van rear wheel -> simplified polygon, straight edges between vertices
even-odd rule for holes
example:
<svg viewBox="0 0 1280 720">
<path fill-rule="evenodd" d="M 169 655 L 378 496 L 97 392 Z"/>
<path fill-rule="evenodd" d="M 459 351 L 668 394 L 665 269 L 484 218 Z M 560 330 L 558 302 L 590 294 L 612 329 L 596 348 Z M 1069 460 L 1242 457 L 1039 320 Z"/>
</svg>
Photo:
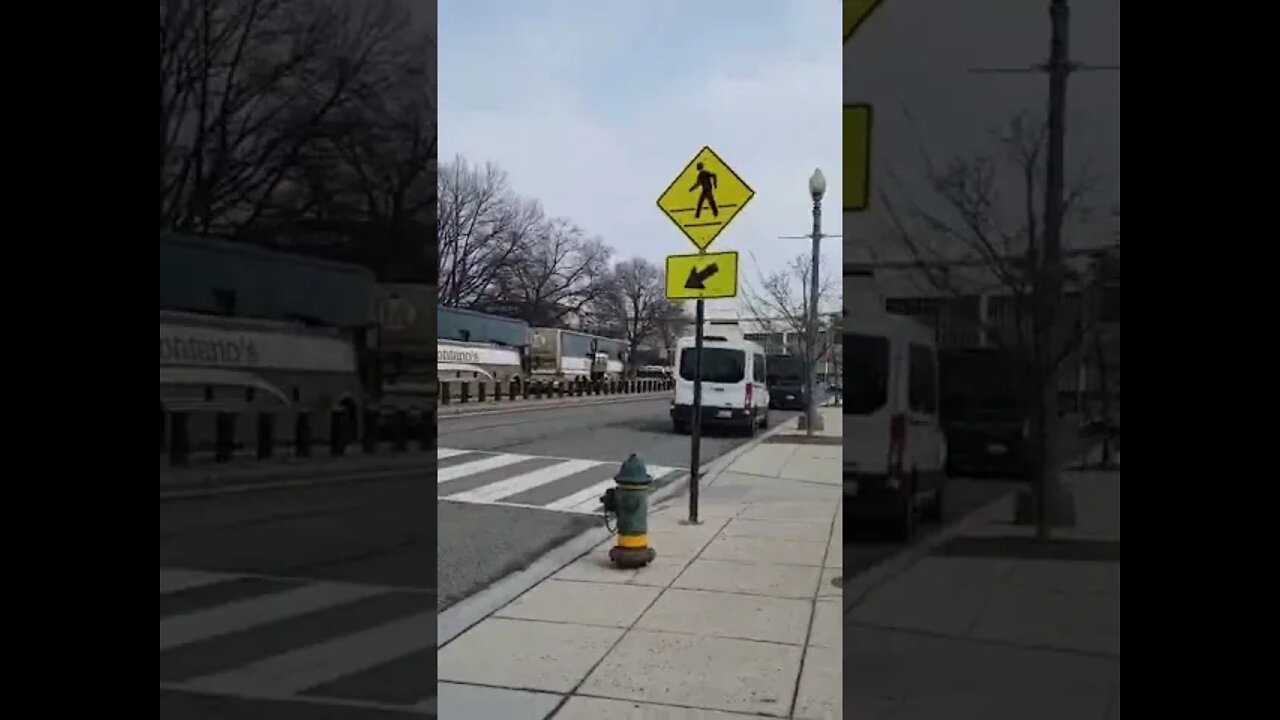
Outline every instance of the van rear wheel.
<svg viewBox="0 0 1280 720">
<path fill-rule="evenodd" d="M 928 504 L 924 510 L 924 518 L 929 521 L 934 522 L 941 522 L 945 515 L 946 480 L 942 480 L 939 484 Z"/>
<path fill-rule="evenodd" d="M 690 434 L 690 427 L 689 422 L 673 421 L 673 428 L 676 433 L 684 435 Z"/>
<path fill-rule="evenodd" d="M 898 515 L 892 520 L 891 531 L 893 539 L 904 542 L 911 540 L 915 533 L 917 508 L 914 492 L 908 491 L 900 504 Z"/>
</svg>

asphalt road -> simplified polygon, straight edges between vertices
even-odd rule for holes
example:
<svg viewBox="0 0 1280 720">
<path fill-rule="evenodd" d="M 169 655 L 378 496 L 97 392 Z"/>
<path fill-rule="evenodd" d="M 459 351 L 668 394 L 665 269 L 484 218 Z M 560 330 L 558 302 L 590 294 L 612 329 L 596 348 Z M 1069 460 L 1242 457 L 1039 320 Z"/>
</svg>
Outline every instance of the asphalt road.
<svg viewBox="0 0 1280 720">
<path fill-rule="evenodd" d="M 568 459 L 594 460 L 609 464 L 595 471 L 602 478 L 607 478 L 633 452 L 651 466 L 687 469 L 690 461 L 690 437 L 673 433 L 668 413 L 669 400 L 656 400 L 461 418 L 439 418 L 438 444 L 441 448 Z M 440 525 L 437 575 L 442 609 L 474 593 L 512 571 L 523 567 L 551 548 L 601 521 L 598 517 L 530 508 L 441 501 L 438 511 Z M 707 463 L 748 440 L 744 435 L 712 431 L 704 435 L 701 445 L 701 463 Z M 794 417 L 794 413 L 771 411 L 770 422 L 781 422 Z M 680 473 L 675 472 L 663 479 L 673 481 Z"/>
<path fill-rule="evenodd" d="M 575 460 L 608 478 L 630 453 L 637 453 L 669 483 L 688 465 L 689 437 L 672 434 L 664 400 L 439 419 L 440 472 L 455 467 L 456 481 L 439 483 L 436 470 L 412 470 L 400 475 L 343 484 L 228 494 L 160 503 L 160 714 L 162 718 L 420 718 L 434 715 L 435 621 L 440 609 L 479 590 L 600 520 L 588 514 L 498 503 L 441 500 L 446 490 L 483 491 L 484 483 L 512 482 L 501 467 L 475 474 L 463 468 L 519 455 L 506 469 L 529 478 L 533 468 Z M 703 441 L 703 462 L 711 461 L 748 438 L 711 433 Z M 773 413 L 775 423 L 792 415 Z M 437 514 L 427 511 L 434 496 Z"/>
</svg>

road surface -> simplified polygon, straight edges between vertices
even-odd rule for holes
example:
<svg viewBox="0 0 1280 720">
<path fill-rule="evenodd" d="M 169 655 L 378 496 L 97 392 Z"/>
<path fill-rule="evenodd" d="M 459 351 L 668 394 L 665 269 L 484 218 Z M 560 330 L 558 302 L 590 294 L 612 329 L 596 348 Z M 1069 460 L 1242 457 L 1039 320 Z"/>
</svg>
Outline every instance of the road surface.
<svg viewBox="0 0 1280 720">
<path fill-rule="evenodd" d="M 160 503 L 161 718 L 420 718 L 434 715 L 435 622 L 438 611 L 476 592 L 598 521 L 594 501 L 629 454 L 638 453 L 661 483 L 675 481 L 688 466 L 689 438 L 672 434 L 664 400 L 439 419 L 438 468 L 338 485 L 243 493 Z M 704 463 L 748 440 L 744 437 L 714 433 L 702 441 Z M 771 420 L 779 423 L 794 414 L 773 412 Z"/>
</svg>

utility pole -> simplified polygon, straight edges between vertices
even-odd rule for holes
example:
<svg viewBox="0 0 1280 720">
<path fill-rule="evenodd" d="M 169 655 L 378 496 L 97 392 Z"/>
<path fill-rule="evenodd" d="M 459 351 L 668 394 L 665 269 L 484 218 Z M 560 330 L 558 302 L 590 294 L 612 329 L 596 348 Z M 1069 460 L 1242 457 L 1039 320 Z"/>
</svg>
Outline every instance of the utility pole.
<svg viewBox="0 0 1280 720">
<path fill-rule="evenodd" d="M 1037 274 L 1032 312 L 1035 326 L 1037 378 L 1040 382 L 1035 426 L 1039 461 L 1035 479 L 1035 494 L 1036 537 L 1043 540 L 1050 538 L 1052 499 L 1067 502 L 1067 497 L 1057 487 L 1057 451 L 1056 441 L 1059 367 L 1055 361 L 1062 342 L 1057 313 L 1064 280 L 1063 267 L 1062 229 L 1065 212 L 1065 121 L 1068 78 L 1073 72 L 1119 70 L 1119 65 L 1083 65 L 1071 62 L 1069 39 L 1070 8 L 1067 0 L 1050 0 L 1049 9 L 1051 28 L 1048 62 L 1029 68 L 981 68 L 969 70 L 975 73 L 1012 73 L 1045 72 L 1048 76 L 1046 179 L 1043 212 L 1043 227 L 1036 267 Z"/>
<path fill-rule="evenodd" d="M 823 422 L 817 408 L 817 371 L 818 353 L 817 346 L 820 320 L 818 316 L 820 284 L 819 279 L 820 269 L 821 223 L 821 203 L 826 190 L 826 181 L 820 169 L 815 169 L 809 180 L 809 187 L 812 203 L 811 261 L 808 305 L 807 310 L 806 344 L 808 350 L 806 360 L 806 436 L 812 436 L 816 430 L 823 429 Z"/>
<path fill-rule="evenodd" d="M 1069 8 L 1067 0 L 1051 0 L 1049 11 L 1051 23 L 1050 50 L 1048 62 L 1049 87 L 1047 112 L 1048 128 L 1043 232 L 1036 309 L 1040 334 L 1038 359 L 1041 400 L 1039 404 L 1038 441 L 1041 445 L 1036 502 L 1037 538 L 1047 540 L 1051 531 L 1051 496 L 1057 498 L 1056 439 L 1059 375 L 1055 360 L 1060 342 L 1056 312 L 1062 288 L 1062 258 L 1061 235 L 1064 212 L 1065 156 L 1065 118 L 1068 77 L 1071 71 L 1069 56 Z"/>
</svg>

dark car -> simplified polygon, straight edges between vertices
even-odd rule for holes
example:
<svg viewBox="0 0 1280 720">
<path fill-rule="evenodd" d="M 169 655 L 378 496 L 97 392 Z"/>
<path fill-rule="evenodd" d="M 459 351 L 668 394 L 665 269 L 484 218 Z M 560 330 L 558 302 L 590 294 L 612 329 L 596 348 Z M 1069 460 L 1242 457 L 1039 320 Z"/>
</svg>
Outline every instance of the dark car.
<svg viewBox="0 0 1280 720">
<path fill-rule="evenodd" d="M 1027 419 L 1019 404 L 1010 400 L 984 399 L 984 401 L 967 404 L 962 411 L 951 411 L 943 422 L 947 443 L 947 473 L 951 476 L 992 477 L 1024 477 L 1028 470 L 1030 457 Z"/>
<path fill-rule="evenodd" d="M 804 410 L 807 406 L 807 397 L 805 393 L 804 370 L 803 361 L 798 357 L 786 355 L 768 355 L 767 360 L 767 384 L 770 396 L 769 408 L 785 410 Z"/>
<path fill-rule="evenodd" d="M 803 384 L 799 382 L 793 383 L 777 383 L 769 386 L 770 398 L 770 407 L 775 409 L 790 410 L 803 410 L 807 407 L 806 400 L 807 400 Z"/>
</svg>

